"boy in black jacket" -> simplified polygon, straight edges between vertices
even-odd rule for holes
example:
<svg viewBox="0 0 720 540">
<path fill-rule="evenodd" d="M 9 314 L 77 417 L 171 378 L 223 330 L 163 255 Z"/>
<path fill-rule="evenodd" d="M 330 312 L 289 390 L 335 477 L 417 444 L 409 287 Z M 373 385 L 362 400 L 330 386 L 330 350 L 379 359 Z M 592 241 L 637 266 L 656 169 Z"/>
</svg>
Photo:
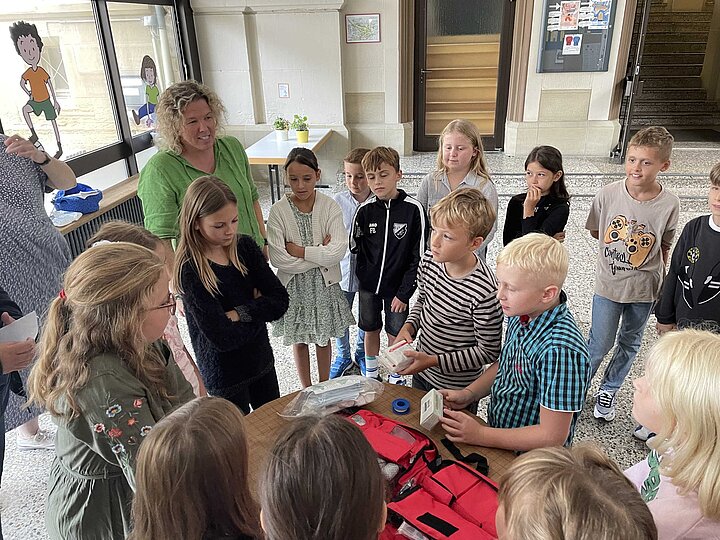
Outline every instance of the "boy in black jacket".
<svg viewBox="0 0 720 540">
<path fill-rule="evenodd" d="M 711 169 L 708 203 L 711 214 L 697 217 L 686 224 L 675 247 L 659 301 L 655 309 L 657 321 L 656 328 L 659 334 L 679 328 L 695 328 L 720 333 L 720 162 Z"/>
<path fill-rule="evenodd" d="M 427 220 L 422 205 L 396 186 L 402 175 L 397 151 L 387 147 L 377 147 L 365 155 L 362 164 L 368 184 L 374 194 L 360 205 L 355 215 L 350 238 L 350 250 L 357 255 L 356 273 L 359 283 L 359 327 L 365 331 L 366 376 L 377 378 L 377 357 L 380 346 L 380 331 L 383 326 L 381 311 L 385 310 L 385 328 L 390 346 L 408 317 L 408 303 L 416 288 L 416 273 L 426 244 Z"/>
</svg>

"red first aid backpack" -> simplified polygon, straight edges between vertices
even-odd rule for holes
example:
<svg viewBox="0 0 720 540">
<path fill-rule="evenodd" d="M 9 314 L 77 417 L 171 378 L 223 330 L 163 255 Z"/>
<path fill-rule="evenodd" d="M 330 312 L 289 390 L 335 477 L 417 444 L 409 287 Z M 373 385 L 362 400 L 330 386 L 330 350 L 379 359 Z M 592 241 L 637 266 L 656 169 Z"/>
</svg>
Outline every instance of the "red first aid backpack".
<svg viewBox="0 0 720 540">
<path fill-rule="evenodd" d="M 405 522 L 432 540 L 481 540 L 497 538 L 495 519 L 498 505 L 497 498 L 497 485 L 490 479 L 463 463 L 455 461 L 443 461 L 440 466 L 433 474 L 423 477 L 416 486 L 402 492 L 388 504 L 389 523 L 379 538 L 383 540 L 393 540 L 407 538 L 396 531 Z"/>
<path fill-rule="evenodd" d="M 347 417 L 360 428 L 381 459 L 398 465 L 400 471 L 389 481 L 392 500 L 388 505 L 389 522 L 378 540 L 398 540 L 408 538 L 397 531 L 405 522 L 431 540 L 482 540 L 496 538 L 495 519 L 497 508 L 497 486 L 493 481 L 464 463 L 453 461 L 441 461 L 437 448 L 432 440 L 421 432 L 387 417 L 365 410 L 360 410 Z"/>
<path fill-rule="evenodd" d="M 389 463 L 397 464 L 399 471 L 394 477 L 388 480 L 393 498 L 402 489 L 412 487 L 421 478 L 431 473 L 430 465 L 438 466 L 441 460 L 436 446 L 430 438 L 421 432 L 384 416 L 362 409 L 350 415 L 347 418 L 358 426 L 380 458 Z"/>
</svg>

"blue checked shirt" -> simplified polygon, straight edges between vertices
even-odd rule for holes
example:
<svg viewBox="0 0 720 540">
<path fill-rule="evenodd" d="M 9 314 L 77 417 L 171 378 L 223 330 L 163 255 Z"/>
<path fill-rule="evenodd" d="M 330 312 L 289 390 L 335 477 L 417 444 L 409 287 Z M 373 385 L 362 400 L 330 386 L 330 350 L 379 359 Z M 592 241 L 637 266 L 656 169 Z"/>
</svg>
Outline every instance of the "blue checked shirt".
<svg viewBox="0 0 720 540">
<path fill-rule="evenodd" d="M 488 410 L 488 424 L 497 428 L 515 428 L 539 424 L 540 405 L 549 410 L 574 413 L 565 446 L 571 444 L 577 419 L 582 409 L 591 378 L 589 354 L 586 343 L 572 315 L 567 307 L 565 293 L 561 291 L 560 304 L 524 325 L 518 316 L 509 318 L 506 339 L 501 352 L 498 371 L 491 389 L 491 398 Z"/>
</svg>

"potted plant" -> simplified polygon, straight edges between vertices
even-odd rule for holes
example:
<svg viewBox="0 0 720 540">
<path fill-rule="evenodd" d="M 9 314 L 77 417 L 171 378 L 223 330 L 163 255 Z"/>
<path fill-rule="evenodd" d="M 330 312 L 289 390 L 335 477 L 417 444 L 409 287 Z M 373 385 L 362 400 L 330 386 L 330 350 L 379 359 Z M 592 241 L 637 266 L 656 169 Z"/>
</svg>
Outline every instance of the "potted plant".
<svg viewBox="0 0 720 540">
<path fill-rule="evenodd" d="M 290 125 L 289 121 L 281 116 L 278 116 L 273 123 L 274 131 L 275 129 L 276 140 L 280 142 L 288 140 L 288 130 Z"/>
<path fill-rule="evenodd" d="M 293 120 L 290 127 L 296 131 L 296 137 L 298 143 L 307 143 L 309 136 L 309 131 L 307 121 L 308 120 L 306 116 L 301 116 L 295 113 Z"/>
</svg>

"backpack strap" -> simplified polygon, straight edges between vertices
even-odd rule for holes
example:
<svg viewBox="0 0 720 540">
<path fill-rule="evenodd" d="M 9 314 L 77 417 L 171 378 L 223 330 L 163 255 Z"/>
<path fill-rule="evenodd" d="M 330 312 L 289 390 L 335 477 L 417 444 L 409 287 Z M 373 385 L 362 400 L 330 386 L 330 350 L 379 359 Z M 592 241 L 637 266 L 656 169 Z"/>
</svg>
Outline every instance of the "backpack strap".
<svg viewBox="0 0 720 540">
<path fill-rule="evenodd" d="M 447 438 L 444 438 L 440 441 L 456 460 L 467 464 L 474 465 L 476 470 L 487 477 L 489 471 L 489 465 L 486 457 L 476 452 L 470 454 L 465 456 L 455 444 Z"/>
</svg>

